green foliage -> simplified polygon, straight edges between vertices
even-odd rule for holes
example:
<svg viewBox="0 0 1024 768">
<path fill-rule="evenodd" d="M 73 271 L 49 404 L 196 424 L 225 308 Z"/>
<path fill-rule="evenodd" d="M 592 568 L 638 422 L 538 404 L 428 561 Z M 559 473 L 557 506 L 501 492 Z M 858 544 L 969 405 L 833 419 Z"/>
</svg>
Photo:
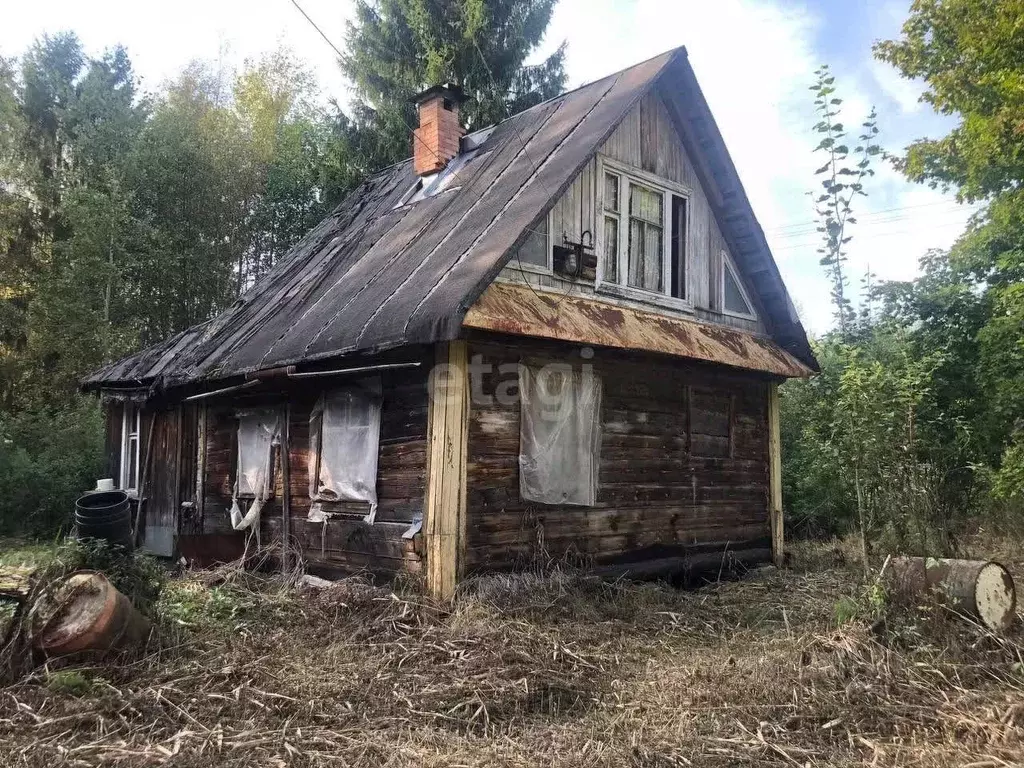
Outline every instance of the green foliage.
<svg viewBox="0 0 1024 768">
<path fill-rule="evenodd" d="M 155 558 L 140 552 L 126 553 L 121 547 L 108 545 L 105 541 L 68 539 L 59 546 L 54 555 L 54 560 L 62 564 L 66 570 L 92 570 L 100 572 L 143 613 L 149 616 L 155 616 L 159 599 L 167 581 L 167 571 Z"/>
<path fill-rule="evenodd" d="M 873 622 L 884 616 L 888 605 L 888 597 L 884 588 L 880 581 L 876 579 L 862 587 L 857 595 L 840 597 L 834 605 L 833 612 L 836 625 L 840 627 L 855 621 L 864 621 Z"/>
<path fill-rule="evenodd" d="M 44 685 L 52 693 L 80 698 L 92 697 L 97 695 L 107 682 L 101 677 L 94 677 L 79 669 L 63 669 L 47 672 Z"/>
<path fill-rule="evenodd" d="M 862 125 L 857 145 L 850 150 L 848 133 L 841 119 L 842 98 L 837 95 L 834 77 L 826 64 L 816 71 L 817 80 L 810 89 L 814 92 L 814 104 L 819 120 L 813 129 L 821 137 L 814 151 L 825 155 L 825 163 L 814 172 L 821 178 L 822 190 L 815 198 L 815 211 L 819 219 L 817 230 L 822 236 L 823 244 L 818 250 L 821 265 L 825 268 L 832 284 L 832 295 L 838 327 L 845 337 L 856 318 L 848 294 L 848 281 L 845 271 L 847 245 L 853 237 L 848 233 L 848 227 L 857 223 L 853 213 L 853 201 L 858 196 L 866 196 L 864 181 L 875 174 L 870 161 L 882 151 L 875 141 L 878 134 L 875 110 L 871 112 Z"/>
<path fill-rule="evenodd" d="M 529 65 L 525 62 L 543 40 L 556 0 L 357 0 L 355 20 L 348 25 L 347 48 L 340 64 L 356 88 L 355 120 L 362 130 L 358 134 L 359 150 L 370 167 L 388 165 L 410 156 L 409 127 L 417 124 L 412 98 L 427 86 L 447 82 L 458 83 L 470 99 L 459 111 L 469 131 L 482 128 L 558 94 L 565 84 L 564 44 L 540 64 Z"/>
<path fill-rule="evenodd" d="M 1024 29 L 1019 21 L 1024 17 L 1024 1 L 1012 0 L 914 0 L 900 39 L 876 43 L 875 56 L 897 68 L 904 77 L 923 80 L 927 87 L 922 99 L 941 114 L 956 116 L 959 121 L 950 133 L 940 139 L 923 139 L 912 143 L 897 165 L 910 179 L 945 187 L 955 187 L 963 198 L 977 200 L 1014 188 L 1024 176 L 1024 146 L 1019 128 L 1024 122 L 1024 100 L 1020 99 L 1024 82 Z"/>
<path fill-rule="evenodd" d="M 240 582 L 227 578 L 221 583 L 211 585 L 180 578 L 169 582 L 158 603 L 158 616 L 173 628 L 210 633 L 245 634 L 270 627 L 284 627 L 301 615 L 301 609 L 290 592 L 279 584 L 249 576 Z"/>
<path fill-rule="evenodd" d="M 102 466 L 102 416 L 97 403 L 91 398 L 79 397 L 64 405 L 10 414 L 0 413 L 0 531 L 5 535 L 20 535 L 52 537 L 54 531 L 67 530 L 71 525 L 75 501 L 82 491 L 93 486 Z"/>
</svg>

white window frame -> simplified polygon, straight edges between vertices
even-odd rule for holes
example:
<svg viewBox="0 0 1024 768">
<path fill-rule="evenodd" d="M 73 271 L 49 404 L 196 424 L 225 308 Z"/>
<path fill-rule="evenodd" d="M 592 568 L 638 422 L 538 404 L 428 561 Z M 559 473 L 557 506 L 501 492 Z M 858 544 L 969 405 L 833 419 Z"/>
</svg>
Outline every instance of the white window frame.
<svg viewBox="0 0 1024 768">
<path fill-rule="evenodd" d="M 718 293 L 718 306 L 721 314 L 737 318 L 757 321 L 757 316 L 754 310 L 754 305 L 741 278 L 740 273 L 731 257 L 727 251 L 721 250 L 721 270 Z M 742 297 L 752 312 L 745 313 L 728 310 L 725 305 L 725 278 L 727 269 L 732 276 Z"/>
<path fill-rule="evenodd" d="M 597 182 L 595 186 L 595 249 L 598 256 L 597 278 L 595 288 L 597 292 L 637 301 L 650 303 L 684 312 L 693 312 L 691 276 L 692 272 L 692 249 L 690 241 L 691 225 L 692 189 L 600 155 L 597 160 Z M 651 291 L 628 285 L 628 220 L 628 185 L 630 181 L 663 194 L 663 262 L 664 288 L 662 292 Z M 604 257 L 605 249 L 604 226 L 604 183 L 606 172 L 619 177 L 619 191 L 617 271 L 617 280 L 613 282 L 604 280 Z M 686 199 L 685 211 L 683 253 L 684 287 L 685 297 L 679 298 L 671 296 L 671 279 L 672 195 Z"/>
<path fill-rule="evenodd" d="M 120 489 L 136 497 L 139 493 L 140 465 L 141 417 L 141 408 L 137 403 L 125 402 L 122 413 L 121 449 L 120 464 Z M 130 460 L 131 443 L 134 437 L 134 462 L 135 470 L 134 477 L 129 476 L 131 464 Z M 129 413 L 134 413 L 134 429 L 130 429 L 129 420 Z"/>
</svg>

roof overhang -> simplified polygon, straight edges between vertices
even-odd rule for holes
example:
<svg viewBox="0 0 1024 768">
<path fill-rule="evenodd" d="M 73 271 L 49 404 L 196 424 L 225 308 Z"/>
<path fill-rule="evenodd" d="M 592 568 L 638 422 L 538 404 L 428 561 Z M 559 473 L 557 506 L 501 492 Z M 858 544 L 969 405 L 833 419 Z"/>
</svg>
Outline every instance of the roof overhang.
<svg viewBox="0 0 1024 768">
<path fill-rule="evenodd" d="M 592 298 L 560 295 L 510 283 L 494 282 L 469 310 L 463 322 L 465 328 L 663 354 L 727 366 L 787 378 L 809 377 L 815 372 L 769 338 L 740 330 L 623 306 Z"/>
</svg>

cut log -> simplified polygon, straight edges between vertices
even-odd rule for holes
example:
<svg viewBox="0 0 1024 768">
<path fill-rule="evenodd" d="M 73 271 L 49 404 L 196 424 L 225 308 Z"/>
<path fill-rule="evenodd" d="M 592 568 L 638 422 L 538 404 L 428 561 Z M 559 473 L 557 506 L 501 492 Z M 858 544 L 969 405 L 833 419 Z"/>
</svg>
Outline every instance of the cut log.
<svg viewBox="0 0 1024 768">
<path fill-rule="evenodd" d="M 1008 628 L 1014 619 L 1016 606 L 1015 585 L 1007 569 L 996 562 L 915 557 L 899 557 L 892 560 L 889 569 L 888 585 L 896 594 L 911 597 L 930 591 L 935 592 L 946 606 L 955 612 L 971 616 L 994 631 L 1002 631 Z"/>
</svg>

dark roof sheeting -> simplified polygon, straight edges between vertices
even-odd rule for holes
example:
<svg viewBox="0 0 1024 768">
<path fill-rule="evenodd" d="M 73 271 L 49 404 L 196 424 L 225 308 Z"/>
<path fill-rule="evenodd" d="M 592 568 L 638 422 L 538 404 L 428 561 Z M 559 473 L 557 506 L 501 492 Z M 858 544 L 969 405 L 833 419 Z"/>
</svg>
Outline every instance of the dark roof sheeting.
<svg viewBox="0 0 1024 768">
<path fill-rule="evenodd" d="M 693 78 L 684 49 L 676 49 L 525 111 L 498 124 L 444 192 L 409 205 L 399 205 L 416 182 L 410 159 L 369 178 L 233 306 L 209 322 L 93 373 L 82 383 L 86 389 L 130 385 L 167 387 L 237 376 L 256 370 L 457 337 L 466 312 L 498 273 L 516 247 L 555 202 L 624 117 L 667 69 Z M 801 350 L 791 350 L 798 358 L 806 360 Z M 797 335 L 807 346 L 802 327 Z M 765 243 L 764 253 L 775 268 Z"/>
</svg>

